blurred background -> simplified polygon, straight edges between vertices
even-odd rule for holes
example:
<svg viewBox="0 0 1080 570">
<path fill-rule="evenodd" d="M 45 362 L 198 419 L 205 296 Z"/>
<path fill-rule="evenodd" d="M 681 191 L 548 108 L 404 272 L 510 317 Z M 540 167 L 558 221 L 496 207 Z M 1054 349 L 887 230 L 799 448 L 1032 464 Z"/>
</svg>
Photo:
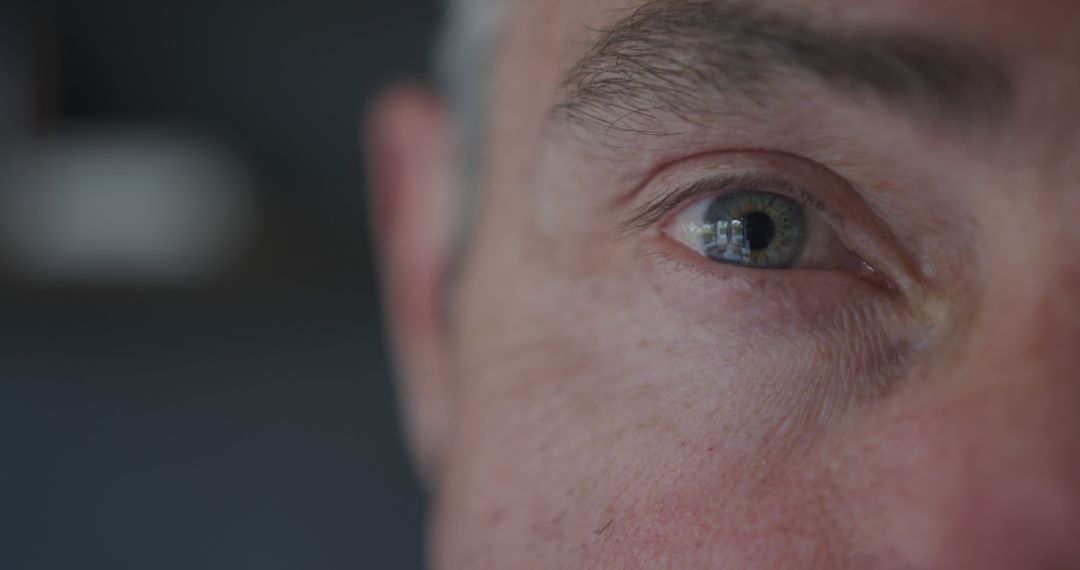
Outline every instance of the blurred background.
<svg viewBox="0 0 1080 570">
<path fill-rule="evenodd" d="M 387 80 L 424 74 L 439 9 L 435 0 L 175 0 L 6 1 L 0 4 L 0 569 L 257 569 L 420 568 L 423 500 L 402 448 L 380 321 L 365 214 L 358 132 L 363 106 Z"/>
</svg>

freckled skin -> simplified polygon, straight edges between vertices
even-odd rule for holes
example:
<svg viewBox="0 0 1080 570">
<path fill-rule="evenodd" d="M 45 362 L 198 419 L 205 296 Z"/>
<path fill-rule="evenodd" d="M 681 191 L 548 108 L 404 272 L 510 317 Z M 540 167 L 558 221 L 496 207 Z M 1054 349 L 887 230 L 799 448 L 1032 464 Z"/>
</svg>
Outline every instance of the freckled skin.
<svg viewBox="0 0 1080 570">
<path fill-rule="evenodd" d="M 443 569 L 1016 569 L 1080 568 L 1080 226 L 1080 138 L 1075 137 L 1080 105 L 1080 5 L 1071 2 L 854 0 L 814 2 L 816 9 L 880 24 L 917 25 L 920 30 L 959 37 L 1002 54 L 1019 82 L 1016 117 L 1004 136 L 988 134 L 978 144 L 961 143 L 879 111 L 844 108 L 844 98 L 812 100 L 827 112 L 795 113 L 794 126 L 826 116 L 820 127 L 839 133 L 833 146 L 782 143 L 784 152 L 828 154 L 825 166 L 871 190 L 868 202 L 918 260 L 934 267 L 925 287 L 889 294 L 866 282 L 821 276 L 730 276 L 653 235 L 623 240 L 593 194 L 620 177 L 619 169 L 546 147 L 548 109 L 557 99 L 558 83 L 590 34 L 635 4 L 622 0 L 553 0 L 516 3 L 496 69 L 483 203 L 457 290 L 447 369 L 454 385 L 453 424 L 433 492 L 431 565 Z M 770 140 L 731 142 L 742 130 L 704 128 L 664 143 L 687 152 L 751 146 L 769 150 Z M 889 389 L 845 387 L 889 365 Z"/>
</svg>

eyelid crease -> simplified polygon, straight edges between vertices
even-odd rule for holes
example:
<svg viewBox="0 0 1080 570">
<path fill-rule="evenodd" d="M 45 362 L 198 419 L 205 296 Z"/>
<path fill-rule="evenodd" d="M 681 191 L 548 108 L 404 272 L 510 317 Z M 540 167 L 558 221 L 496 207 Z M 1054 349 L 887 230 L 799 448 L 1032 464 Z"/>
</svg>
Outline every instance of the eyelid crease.
<svg viewBox="0 0 1080 570">
<path fill-rule="evenodd" d="M 635 210 L 629 218 L 620 225 L 620 236 L 626 238 L 641 233 L 656 223 L 668 213 L 691 200 L 711 195 L 721 195 L 731 192 L 741 190 L 782 193 L 817 211 L 824 210 L 824 204 L 819 200 L 809 195 L 787 179 L 776 174 L 756 172 L 743 172 L 729 175 L 718 174 L 707 177 L 677 189 L 667 192 Z"/>
</svg>

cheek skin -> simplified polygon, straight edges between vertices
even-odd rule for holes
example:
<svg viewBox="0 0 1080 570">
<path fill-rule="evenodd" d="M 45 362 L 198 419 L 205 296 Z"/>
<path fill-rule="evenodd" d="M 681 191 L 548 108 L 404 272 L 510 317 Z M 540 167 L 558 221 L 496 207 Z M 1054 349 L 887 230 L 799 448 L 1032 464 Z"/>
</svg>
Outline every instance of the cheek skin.
<svg viewBox="0 0 1080 570">
<path fill-rule="evenodd" d="M 449 529 L 471 529 L 472 548 L 452 568 L 657 568 L 739 568 L 760 567 L 859 568 L 853 519 L 864 528 L 875 520 L 866 514 L 854 519 L 849 500 L 865 509 L 870 503 L 843 479 L 847 470 L 827 452 L 809 451 L 797 455 L 762 445 L 747 434 L 742 424 L 754 421 L 739 413 L 741 401 L 719 407 L 654 390 L 616 400 L 591 411 L 588 406 L 558 410 L 556 405 L 513 426 L 502 417 L 499 433 L 468 433 L 481 443 L 459 462 L 472 466 L 471 474 L 462 474 L 475 494 L 465 505 L 457 505 L 457 517 L 444 525 Z M 581 383 L 605 381 L 602 377 L 586 376 L 570 379 Z M 465 539 L 447 539 L 460 547 Z M 831 437 L 819 445 L 825 450 Z"/>
<path fill-rule="evenodd" d="M 709 451 L 720 446 L 711 445 L 703 449 L 694 449 L 687 452 L 716 456 L 702 460 L 701 471 L 678 480 L 655 494 L 613 505 L 610 525 L 601 538 L 584 549 L 581 558 L 584 567 L 594 567 L 593 563 L 609 568 L 647 568 L 657 560 L 676 562 L 673 567 L 710 568 L 788 567 L 797 560 L 801 568 L 841 568 L 841 553 L 849 551 L 850 527 L 845 523 L 844 504 L 834 497 L 834 488 L 830 483 L 803 473 L 797 475 L 773 474 L 747 482 L 745 469 L 738 467 L 754 460 L 769 462 L 761 457 L 735 458 Z"/>
<path fill-rule="evenodd" d="M 929 339 L 932 321 L 924 312 L 926 305 L 915 311 L 903 294 L 878 288 L 843 273 L 755 271 L 705 263 L 697 255 L 675 250 L 645 268 L 641 279 L 652 284 L 654 294 L 664 305 L 668 318 L 676 319 L 684 330 L 698 331 L 711 343 L 713 351 L 723 353 L 733 382 L 757 395 L 759 418 L 778 413 L 784 420 L 773 434 L 788 439 L 798 432 L 811 433 L 861 400 L 884 397 L 907 372 Z"/>
<path fill-rule="evenodd" d="M 806 568 L 894 570 L 972 567 L 960 562 L 942 567 L 941 553 L 965 525 L 943 526 L 942 521 L 956 520 L 955 513 L 973 511 L 957 498 L 971 495 L 959 489 L 977 479 L 968 478 L 951 450 L 964 448 L 952 441 L 953 426 L 970 423 L 964 411 L 949 411 L 942 401 L 902 393 L 891 400 L 870 403 L 816 441 L 813 447 L 794 454 L 765 447 L 742 448 L 729 442 L 730 434 L 705 430 L 681 444 L 678 456 L 695 466 L 680 477 L 657 478 L 613 499 L 607 508 L 610 523 L 596 539 L 582 544 L 580 551 L 581 568 L 651 568 L 658 567 L 690 568 Z M 985 568 L 1005 568 L 986 561 Z"/>
<path fill-rule="evenodd" d="M 443 542 L 456 550 L 446 568 L 655 568 L 660 560 L 682 568 L 788 567 L 793 561 L 806 561 L 819 568 L 859 567 L 840 558 L 851 555 L 852 524 L 836 472 L 815 450 L 833 437 L 818 430 L 816 440 L 795 450 L 776 428 L 798 402 L 770 402 L 767 393 L 744 388 L 737 355 L 717 344 L 676 335 L 675 329 L 624 324 L 595 334 L 587 325 L 575 330 L 573 316 L 586 309 L 616 315 L 625 302 L 650 315 L 647 299 L 581 294 L 581 303 L 562 304 L 567 313 L 547 314 L 548 322 L 558 321 L 565 341 L 534 342 L 486 362 L 475 385 L 488 385 L 487 389 L 466 392 L 461 405 L 465 415 L 457 439 L 468 444 L 457 449 L 448 488 L 439 494 L 456 502 L 439 510 L 453 515 L 442 521 Z M 803 380 L 791 372 L 776 378 L 777 385 L 798 385 Z"/>
</svg>

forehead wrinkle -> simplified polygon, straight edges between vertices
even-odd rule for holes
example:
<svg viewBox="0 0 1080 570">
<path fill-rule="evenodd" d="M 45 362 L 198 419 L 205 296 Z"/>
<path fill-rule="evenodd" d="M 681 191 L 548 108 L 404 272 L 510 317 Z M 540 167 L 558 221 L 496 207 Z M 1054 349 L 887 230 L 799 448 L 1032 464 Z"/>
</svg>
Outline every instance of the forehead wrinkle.
<svg viewBox="0 0 1080 570">
<path fill-rule="evenodd" d="M 1004 121 L 1012 105 L 1011 85 L 1002 66 L 987 54 L 947 41 L 895 30 L 846 27 L 840 24 L 822 25 L 797 8 L 770 8 L 745 0 L 650 0 L 607 29 L 594 30 L 597 36 L 584 55 L 567 73 L 562 84 L 563 101 L 552 110 L 555 117 L 602 130 L 654 134 L 676 134 L 658 126 L 657 118 L 673 118 L 692 123 L 720 114 L 742 114 L 765 109 L 797 78 L 810 75 L 834 91 L 864 103 L 872 99 L 924 123 L 961 130 L 981 125 L 997 125 Z"/>
</svg>

